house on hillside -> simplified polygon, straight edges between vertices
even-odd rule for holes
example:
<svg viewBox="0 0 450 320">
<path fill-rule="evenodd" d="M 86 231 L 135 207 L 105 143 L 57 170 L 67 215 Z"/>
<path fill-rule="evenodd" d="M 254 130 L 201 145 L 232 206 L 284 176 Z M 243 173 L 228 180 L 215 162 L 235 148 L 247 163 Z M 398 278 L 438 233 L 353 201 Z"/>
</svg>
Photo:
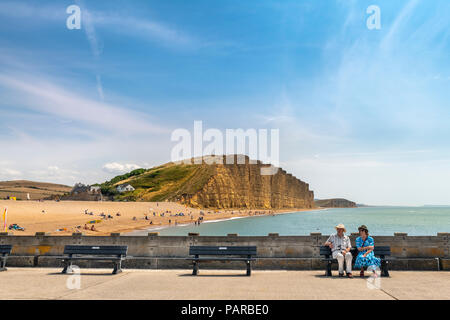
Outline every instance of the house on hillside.
<svg viewBox="0 0 450 320">
<path fill-rule="evenodd" d="M 94 186 L 86 185 L 81 183 L 76 183 L 71 192 L 72 195 L 87 194 L 100 194 L 101 192 L 101 187 L 99 186 Z"/>
<path fill-rule="evenodd" d="M 134 187 L 129 184 L 124 184 L 117 186 L 116 189 L 119 193 L 134 191 L 135 189 Z"/>
<path fill-rule="evenodd" d="M 90 192 L 93 193 L 100 193 L 101 191 L 101 187 L 99 186 L 90 186 Z"/>
<path fill-rule="evenodd" d="M 94 186 L 86 185 L 82 183 L 77 183 L 68 194 L 62 196 L 60 200 L 64 200 L 87 201 L 102 201 L 103 199 L 103 195 L 102 195 L 100 186 Z"/>
<path fill-rule="evenodd" d="M 77 183 L 72 189 L 70 193 L 73 195 L 75 195 L 87 193 L 89 192 L 89 186 L 81 183 Z"/>
</svg>

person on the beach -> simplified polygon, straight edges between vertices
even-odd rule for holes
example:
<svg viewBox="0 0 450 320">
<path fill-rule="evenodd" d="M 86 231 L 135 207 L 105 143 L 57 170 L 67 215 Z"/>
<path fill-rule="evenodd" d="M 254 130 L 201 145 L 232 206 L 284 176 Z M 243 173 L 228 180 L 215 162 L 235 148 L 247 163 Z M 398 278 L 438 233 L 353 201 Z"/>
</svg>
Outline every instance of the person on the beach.
<svg viewBox="0 0 450 320">
<path fill-rule="evenodd" d="M 381 263 L 380 259 L 374 256 L 373 249 L 374 251 L 374 242 L 373 238 L 369 234 L 368 229 L 365 225 L 361 225 L 358 229 L 360 236 L 356 240 L 356 244 L 358 252 L 354 267 L 357 269 L 361 269 L 360 274 L 361 277 L 364 277 L 364 266 L 372 270 L 376 277 L 376 267 L 380 267 Z"/>
<path fill-rule="evenodd" d="M 346 269 L 346 273 L 348 278 L 352 278 L 352 264 L 351 243 L 349 237 L 345 235 L 346 229 L 343 224 L 338 224 L 335 228 L 338 233 L 331 235 L 325 243 L 325 246 L 329 246 L 332 252 L 332 257 L 338 261 L 339 277 L 344 277 L 344 259 L 345 261 Z"/>
</svg>

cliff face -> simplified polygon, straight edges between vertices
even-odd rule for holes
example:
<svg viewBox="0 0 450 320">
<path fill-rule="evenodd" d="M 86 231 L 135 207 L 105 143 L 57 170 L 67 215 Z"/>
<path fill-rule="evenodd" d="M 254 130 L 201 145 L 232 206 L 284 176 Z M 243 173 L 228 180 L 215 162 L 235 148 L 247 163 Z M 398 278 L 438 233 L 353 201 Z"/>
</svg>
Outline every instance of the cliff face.
<svg viewBox="0 0 450 320">
<path fill-rule="evenodd" d="M 337 198 L 335 199 L 329 199 L 317 200 L 315 201 L 315 205 L 319 207 L 336 208 L 353 208 L 357 207 L 356 203 L 348 200 L 346 199 Z"/>
<path fill-rule="evenodd" d="M 250 164 L 247 157 L 244 164 L 213 164 L 214 171 L 207 183 L 197 192 L 191 196 L 183 196 L 182 202 L 192 206 L 201 207 L 226 208 L 310 208 L 314 207 L 314 192 L 309 190 L 309 185 L 283 170 L 279 169 L 277 173 L 273 175 L 261 175 L 261 169 L 268 166 L 260 163 L 254 164 Z"/>
</svg>

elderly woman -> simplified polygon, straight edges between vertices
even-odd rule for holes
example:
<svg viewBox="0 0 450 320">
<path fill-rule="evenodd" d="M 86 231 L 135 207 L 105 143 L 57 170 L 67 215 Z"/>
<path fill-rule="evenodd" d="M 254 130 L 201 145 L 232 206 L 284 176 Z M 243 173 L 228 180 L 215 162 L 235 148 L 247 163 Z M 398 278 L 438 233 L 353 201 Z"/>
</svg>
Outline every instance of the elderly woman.
<svg viewBox="0 0 450 320">
<path fill-rule="evenodd" d="M 361 225 L 358 229 L 360 236 L 356 240 L 356 244 L 358 252 L 354 267 L 357 269 L 361 269 L 360 274 L 361 277 L 364 277 L 364 267 L 371 268 L 375 274 L 375 267 L 380 267 L 380 259 L 376 257 L 373 252 L 374 248 L 374 242 L 373 238 L 369 234 L 368 229 L 365 225 Z"/>
</svg>

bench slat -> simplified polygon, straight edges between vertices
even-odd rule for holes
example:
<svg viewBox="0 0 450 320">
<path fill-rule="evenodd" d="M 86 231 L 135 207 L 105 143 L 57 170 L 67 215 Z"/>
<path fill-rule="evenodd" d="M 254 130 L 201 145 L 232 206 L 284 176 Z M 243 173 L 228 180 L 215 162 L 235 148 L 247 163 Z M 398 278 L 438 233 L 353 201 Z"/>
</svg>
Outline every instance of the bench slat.
<svg viewBox="0 0 450 320">
<path fill-rule="evenodd" d="M 100 257 L 79 256 L 73 256 L 71 257 L 62 257 L 63 260 L 90 260 L 103 261 L 124 260 L 124 258 L 118 257 L 117 256 L 111 257 L 102 256 Z"/>
<path fill-rule="evenodd" d="M 12 249 L 12 245 L 0 245 L 0 253 L 3 254 L 10 254 Z"/>
<path fill-rule="evenodd" d="M 391 250 L 389 246 L 375 246 L 374 250 L 374 254 L 377 255 L 391 255 Z"/>
<path fill-rule="evenodd" d="M 216 261 L 214 260 L 223 261 L 256 261 L 256 259 L 254 258 L 242 258 L 224 257 L 201 257 L 197 258 L 191 258 L 186 260 L 195 261 Z"/>
<path fill-rule="evenodd" d="M 391 255 L 391 251 L 390 246 L 375 246 L 374 250 L 374 254 L 377 256 L 382 255 Z M 327 246 L 321 246 L 320 249 L 320 255 L 330 255 L 331 257 L 331 249 Z M 352 248 L 352 250 L 356 250 L 356 248 Z"/>
<path fill-rule="evenodd" d="M 64 249 L 64 254 L 81 255 L 83 254 L 88 255 L 127 255 L 128 246 L 97 246 L 67 245 Z"/>
<path fill-rule="evenodd" d="M 257 250 L 256 246 L 191 246 L 189 252 L 190 255 L 257 255 Z"/>
</svg>

